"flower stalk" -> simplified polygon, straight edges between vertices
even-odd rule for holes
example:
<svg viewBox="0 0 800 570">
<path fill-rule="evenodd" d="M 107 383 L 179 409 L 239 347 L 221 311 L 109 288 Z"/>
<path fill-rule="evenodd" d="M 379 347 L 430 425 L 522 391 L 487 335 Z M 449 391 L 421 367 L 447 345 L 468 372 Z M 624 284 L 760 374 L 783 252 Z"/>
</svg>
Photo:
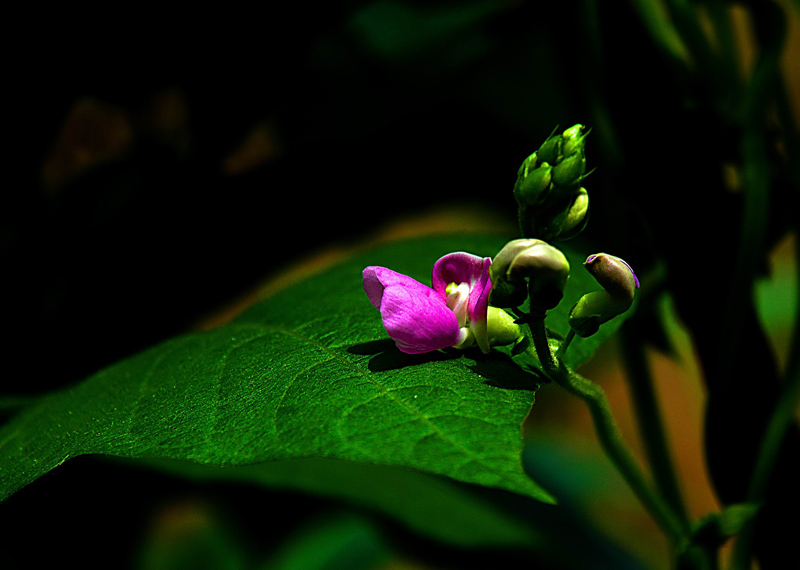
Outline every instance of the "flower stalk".
<svg viewBox="0 0 800 570">
<path fill-rule="evenodd" d="M 635 460 L 631 452 L 624 442 L 615 421 L 604 391 L 598 385 L 576 373 L 568 370 L 562 365 L 554 379 L 557 384 L 570 393 L 584 401 L 589 409 L 598 438 L 604 450 L 631 489 L 665 534 L 669 537 L 673 544 L 682 545 L 686 540 L 686 534 L 679 518 L 668 504 L 651 488 Z"/>
<path fill-rule="evenodd" d="M 547 378 L 584 402 L 589 409 L 598 438 L 605 452 L 631 489 L 662 530 L 677 548 L 685 548 L 688 543 L 688 527 L 673 509 L 649 484 L 631 452 L 624 442 L 603 389 L 595 383 L 567 368 L 563 361 L 557 361 L 553 356 L 548 343 L 543 314 L 526 318 L 531 331 L 534 349 Z"/>
</svg>

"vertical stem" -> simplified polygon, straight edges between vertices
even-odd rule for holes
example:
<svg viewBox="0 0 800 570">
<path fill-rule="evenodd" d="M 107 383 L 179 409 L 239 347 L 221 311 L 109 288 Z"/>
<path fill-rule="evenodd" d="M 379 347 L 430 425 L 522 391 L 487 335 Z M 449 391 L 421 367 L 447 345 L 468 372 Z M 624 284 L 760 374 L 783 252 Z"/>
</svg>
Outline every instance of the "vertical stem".
<svg viewBox="0 0 800 570">
<path fill-rule="evenodd" d="M 558 373 L 558 369 L 550 349 L 547 338 L 546 329 L 544 322 L 544 316 L 540 318 L 533 317 L 527 321 L 530 328 L 536 353 L 542 365 L 544 374 L 548 379 L 553 380 Z"/>
<path fill-rule="evenodd" d="M 562 359 L 569 346 L 573 340 L 575 336 L 574 330 L 570 329 L 563 343 L 559 347 L 556 354 L 556 359 L 558 360 Z"/>
<path fill-rule="evenodd" d="M 773 469 L 778 459 L 785 436 L 794 419 L 797 407 L 800 402 L 800 369 L 790 371 L 793 375 L 788 377 L 780 398 L 765 432 L 748 493 L 748 502 L 759 504 L 764 500 Z M 749 568 L 753 543 L 753 536 L 758 516 L 746 525 L 738 537 L 734 547 L 731 568 L 735 570 L 745 570 Z M 782 524 L 791 524 L 785 519 Z"/>
<path fill-rule="evenodd" d="M 626 324 L 622 329 L 622 354 L 626 369 L 637 421 L 647 456 L 657 488 L 665 499 L 680 518 L 685 531 L 689 529 L 689 520 L 683 501 L 671 458 L 651 375 L 642 343 L 637 338 L 635 333 Z"/>
<path fill-rule="evenodd" d="M 686 538 L 686 529 L 679 516 L 674 513 L 672 509 L 648 484 L 631 453 L 624 442 L 614 419 L 607 399 L 602 388 L 585 378 L 567 369 L 563 364 L 557 365 L 549 348 L 543 314 L 532 316 L 528 321 L 533 340 L 534 348 L 539 359 L 546 377 L 585 402 L 589 409 L 600 443 L 608 456 L 634 493 L 675 546 L 684 547 Z"/>
<path fill-rule="evenodd" d="M 679 518 L 662 498 L 650 488 L 643 474 L 637 465 L 632 454 L 625 444 L 614 419 L 604 392 L 599 386 L 562 366 L 553 379 L 560 386 L 586 403 L 590 411 L 599 440 L 606 453 L 634 493 L 662 530 L 670 539 L 674 545 L 683 546 L 685 538 L 684 528 Z"/>
</svg>

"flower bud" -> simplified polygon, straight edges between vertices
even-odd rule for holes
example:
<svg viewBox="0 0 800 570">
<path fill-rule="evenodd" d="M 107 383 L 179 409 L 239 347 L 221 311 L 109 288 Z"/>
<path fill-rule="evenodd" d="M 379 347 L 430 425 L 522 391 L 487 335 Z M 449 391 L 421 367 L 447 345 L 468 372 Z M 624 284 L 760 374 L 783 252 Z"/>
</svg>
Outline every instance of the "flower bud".
<svg viewBox="0 0 800 570">
<path fill-rule="evenodd" d="M 585 126 L 580 124 L 576 124 L 571 127 L 563 131 L 562 138 L 566 140 L 574 140 L 580 137 Z"/>
<path fill-rule="evenodd" d="M 569 324 L 576 334 L 582 337 L 587 337 L 597 333 L 600 325 L 625 312 L 629 309 L 634 299 L 635 289 L 639 286 L 639 282 L 630 266 L 620 258 L 606 254 L 600 253 L 589 257 L 584 264 L 590 273 L 605 290 L 595 291 L 582 296 L 571 310 L 569 316 Z"/>
<path fill-rule="evenodd" d="M 515 321 L 516 319 L 505 311 L 495 307 L 489 306 L 487 316 L 488 341 L 490 346 L 503 346 L 515 343 L 524 336 L 520 327 Z"/>
<path fill-rule="evenodd" d="M 524 172 L 522 176 L 518 178 L 514 188 L 515 197 L 520 204 L 526 206 L 530 206 L 535 205 L 543 201 L 546 197 L 550 187 L 553 170 L 547 162 L 543 162 L 538 168 Z"/>
<path fill-rule="evenodd" d="M 544 311 L 554 308 L 562 298 L 565 285 L 569 275 L 569 263 L 561 251 L 540 240 L 514 240 L 506 245 L 496 257 L 491 269 L 493 287 L 504 284 L 514 289 L 514 294 L 503 293 L 500 298 L 492 297 L 492 302 L 499 306 L 520 306 L 525 298 L 525 279 L 529 280 L 527 291 L 531 298 L 531 310 Z M 504 305 L 506 302 L 515 304 Z"/>
<path fill-rule="evenodd" d="M 589 201 L 588 192 L 581 187 L 566 215 L 561 227 L 561 231 L 558 236 L 559 239 L 565 240 L 575 236 L 582 231 L 588 222 Z"/>
<path fill-rule="evenodd" d="M 536 227 L 538 236 L 547 240 L 566 240 L 575 236 L 583 230 L 588 222 L 589 201 L 588 194 L 584 188 L 580 188 L 571 195 L 566 196 L 558 202 L 545 208 L 539 209 L 533 217 L 534 224 L 539 223 Z"/>
<path fill-rule="evenodd" d="M 523 277 L 512 279 L 507 273 L 515 257 L 527 248 L 541 240 L 531 239 L 517 239 L 507 243 L 495 257 L 490 268 L 490 278 L 492 283 L 491 304 L 497 307 L 517 307 L 523 304 L 528 296 L 527 286 Z"/>
<path fill-rule="evenodd" d="M 630 305 L 634 297 L 635 289 L 639 287 L 639 282 L 630 265 L 620 258 L 609 254 L 599 253 L 588 257 L 584 265 L 589 272 L 598 282 L 614 299 L 626 300 Z"/>
<path fill-rule="evenodd" d="M 527 176 L 528 171 L 533 169 L 537 167 L 537 153 L 535 152 L 527 157 L 523 162 L 518 170 L 517 177 Z"/>
<path fill-rule="evenodd" d="M 576 124 L 563 132 L 561 136 L 563 140 L 562 145 L 562 154 L 565 158 L 579 152 L 583 152 L 585 138 L 588 133 L 584 134 L 583 131 L 585 127 L 579 124 Z"/>
<path fill-rule="evenodd" d="M 554 184 L 563 187 L 569 187 L 578 184 L 585 173 L 586 167 L 586 161 L 582 152 L 577 152 L 574 154 L 565 158 L 557 165 L 553 169 L 552 177 Z"/>
<path fill-rule="evenodd" d="M 539 160 L 553 164 L 557 162 L 561 154 L 561 148 L 562 140 L 560 135 L 551 135 L 541 146 L 537 152 Z"/>
</svg>

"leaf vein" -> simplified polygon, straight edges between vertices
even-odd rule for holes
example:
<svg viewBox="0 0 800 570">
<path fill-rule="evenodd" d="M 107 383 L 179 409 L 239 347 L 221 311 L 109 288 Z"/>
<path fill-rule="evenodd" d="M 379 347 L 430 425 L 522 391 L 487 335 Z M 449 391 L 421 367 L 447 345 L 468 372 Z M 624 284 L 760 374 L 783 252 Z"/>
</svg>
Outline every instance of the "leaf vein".
<svg viewBox="0 0 800 570">
<path fill-rule="evenodd" d="M 259 323 L 258 326 L 292 337 L 301 342 L 312 344 L 328 354 L 334 359 L 339 360 L 345 367 L 349 368 L 408 412 L 416 417 L 424 423 L 441 439 L 463 454 L 468 460 L 482 464 L 485 462 L 474 451 L 455 441 L 423 413 L 394 394 L 392 390 L 388 388 L 373 378 L 361 368 L 339 354 L 321 342 L 303 335 L 294 330 L 266 323 Z M 348 438 L 341 430 L 343 424 L 339 421 L 339 433 L 343 442 L 348 442 Z M 365 403 L 361 402 L 354 406 L 343 415 L 342 419 L 359 406 Z M 494 466 L 487 465 L 491 470 Z M 358 451 L 363 453 L 363 449 Z"/>
</svg>

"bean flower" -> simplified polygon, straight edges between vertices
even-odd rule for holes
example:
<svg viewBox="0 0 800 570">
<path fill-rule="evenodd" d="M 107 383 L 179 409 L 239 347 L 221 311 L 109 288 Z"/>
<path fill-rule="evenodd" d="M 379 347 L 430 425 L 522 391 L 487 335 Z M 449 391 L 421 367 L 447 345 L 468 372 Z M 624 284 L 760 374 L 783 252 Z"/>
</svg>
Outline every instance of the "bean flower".
<svg viewBox="0 0 800 570">
<path fill-rule="evenodd" d="M 371 303 L 380 311 L 385 328 L 400 350 L 410 354 L 425 353 L 448 347 L 465 348 L 477 344 L 484 353 L 489 353 L 489 338 L 487 326 L 488 303 L 491 286 L 489 271 L 491 260 L 462 252 L 449 253 L 435 262 L 432 273 L 432 287 L 427 286 L 410 277 L 384 267 L 370 266 L 363 270 L 363 287 Z"/>
</svg>

